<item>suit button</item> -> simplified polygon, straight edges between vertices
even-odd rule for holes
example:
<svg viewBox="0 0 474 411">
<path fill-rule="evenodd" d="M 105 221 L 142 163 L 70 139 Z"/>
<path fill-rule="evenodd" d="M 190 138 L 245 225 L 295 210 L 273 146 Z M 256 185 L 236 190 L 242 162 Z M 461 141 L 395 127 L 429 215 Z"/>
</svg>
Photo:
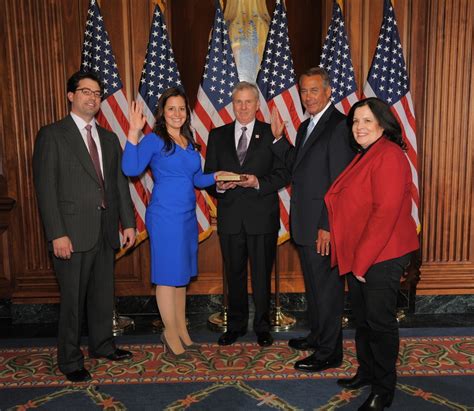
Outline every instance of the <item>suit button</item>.
<svg viewBox="0 0 474 411">
<path fill-rule="evenodd" d="M 97 210 L 101 211 L 99 210 L 101 210 L 101 206 L 97 206 Z"/>
</svg>

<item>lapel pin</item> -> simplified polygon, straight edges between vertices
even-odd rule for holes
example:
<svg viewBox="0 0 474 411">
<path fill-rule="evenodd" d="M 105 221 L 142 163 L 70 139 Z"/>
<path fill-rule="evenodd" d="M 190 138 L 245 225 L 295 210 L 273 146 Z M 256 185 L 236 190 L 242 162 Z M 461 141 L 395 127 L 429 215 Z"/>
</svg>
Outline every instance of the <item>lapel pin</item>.
<svg viewBox="0 0 474 411">
<path fill-rule="evenodd" d="M 257 133 L 255 136 L 256 139 L 259 139 L 260 137 L 259 133 L 258 135 Z"/>
</svg>

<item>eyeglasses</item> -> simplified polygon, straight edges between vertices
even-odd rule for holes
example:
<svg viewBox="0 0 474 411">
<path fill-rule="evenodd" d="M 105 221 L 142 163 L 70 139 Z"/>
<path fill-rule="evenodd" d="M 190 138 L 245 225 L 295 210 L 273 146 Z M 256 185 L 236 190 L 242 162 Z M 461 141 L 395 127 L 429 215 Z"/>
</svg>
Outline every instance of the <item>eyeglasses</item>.
<svg viewBox="0 0 474 411">
<path fill-rule="evenodd" d="M 75 90 L 75 92 L 80 91 L 83 95 L 88 96 L 88 97 L 93 95 L 94 97 L 98 98 L 102 98 L 103 96 L 102 92 L 100 91 L 94 91 L 88 88 L 79 88 Z"/>
</svg>

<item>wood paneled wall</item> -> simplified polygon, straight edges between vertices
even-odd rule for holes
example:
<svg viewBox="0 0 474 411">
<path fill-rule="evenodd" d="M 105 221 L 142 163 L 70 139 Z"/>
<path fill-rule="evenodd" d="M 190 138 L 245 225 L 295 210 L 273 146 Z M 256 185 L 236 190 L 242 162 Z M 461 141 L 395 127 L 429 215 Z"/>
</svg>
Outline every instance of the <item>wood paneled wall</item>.
<svg viewBox="0 0 474 411">
<path fill-rule="evenodd" d="M 472 174 L 474 138 L 473 69 L 472 43 L 474 3 L 469 0 L 393 0 L 410 79 L 416 114 L 420 172 L 422 234 L 422 273 L 418 293 L 467 293 L 474 291 L 473 180 Z M 8 267 L 9 272 L 0 274 L 0 296 L 11 296 L 14 302 L 54 301 L 58 293 L 38 214 L 32 182 L 31 158 L 36 131 L 43 125 L 57 120 L 67 113 L 65 86 L 67 78 L 79 68 L 83 33 L 88 5 L 88 0 L 4 0 L 0 23 L 0 77 L 2 85 L 0 117 L 0 175 L 6 179 L 7 190 L 5 195 L 17 201 L 9 216 L 8 241 L 3 241 L 0 267 Z M 155 0 L 99 0 L 127 96 L 136 95 L 148 38 L 148 34 Z M 214 14 L 214 0 L 167 0 L 167 14 L 175 55 L 185 87 L 193 103 L 202 73 L 210 28 Z M 286 0 L 293 57 L 297 74 L 318 63 L 322 42 L 331 17 L 332 1 Z M 383 0 L 346 0 L 342 2 L 358 86 L 362 88 L 369 69 L 382 19 Z M 153 292 L 149 282 L 149 243 L 145 242 L 117 263 L 117 295 L 145 295 Z M 200 279 L 189 287 L 191 293 L 220 293 L 222 264 L 216 233 L 200 245 L 199 258 Z M 293 246 L 287 242 L 279 250 L 282 291 L 303 291 L 299 262 Z M 273 12 L 274 0 L 266 0 L 269 12 Z"/>
<path fill-rule="evenodd" d="M 423 262 L 421 288 L 428 290 L 446 289 L 448 293 L 472 292 L 474 285 L 474 243 L 473 239 L 474 217 L 473 191 L 474 185 L 473 173 L 474 133 L 474 85 L 473 44 L 474 2 L 467 0 L 447 0 L 442 2 L 434 0 L 427 9 L 427 41 L 426 48 L 425 109 L 422 127 L 424 131 L 422 143 L 424 150 L 422 161 L 422 185 L 424 212 L 423 214 L 422 247 Z"/>
</svg>

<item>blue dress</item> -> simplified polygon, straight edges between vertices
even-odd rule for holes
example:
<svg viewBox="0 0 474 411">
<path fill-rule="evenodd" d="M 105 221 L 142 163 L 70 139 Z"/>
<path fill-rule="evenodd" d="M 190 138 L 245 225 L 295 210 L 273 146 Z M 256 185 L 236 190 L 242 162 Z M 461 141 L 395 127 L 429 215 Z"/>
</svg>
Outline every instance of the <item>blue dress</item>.
<svg viewBox="0 0 474 411">
<path fill-rule="evenodd" d="M 201 188 L 214 184 L 214 174 L 202 174 L 200 154 L 189 145 L 186 150 L 175 144 L 174 151 L 166 152 L 163 139 L 151 132 L 143 138 L 136 146 L 127 141 L 123 154 L 122 167 L 125 176 L 139 176 L 149 165 L 153 174 L 154 184 L 151 201 L 147 208 L 145 221 L 150 240 L 151 258 L 151 279 L 154 284 L 170 286 L 182 286 L 187 285 L 192 277 L 197 275 L 198 227 L 197 228 L 195 186 Z"/>
</svg>

